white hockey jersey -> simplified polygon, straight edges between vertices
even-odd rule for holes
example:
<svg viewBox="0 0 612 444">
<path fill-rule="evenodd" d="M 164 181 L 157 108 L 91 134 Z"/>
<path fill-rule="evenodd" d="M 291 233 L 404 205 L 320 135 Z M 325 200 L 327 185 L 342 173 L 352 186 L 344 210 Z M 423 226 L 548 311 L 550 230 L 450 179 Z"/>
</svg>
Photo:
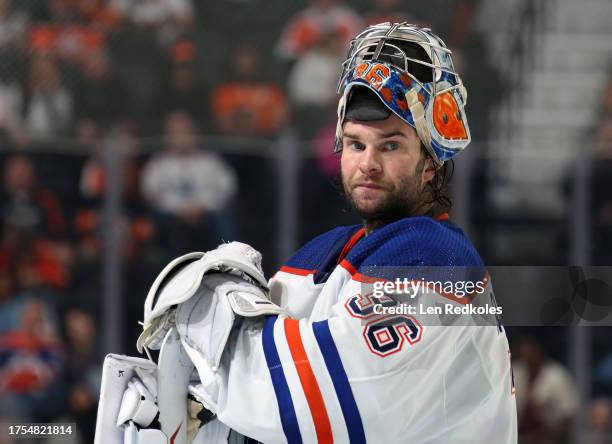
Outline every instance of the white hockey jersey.
<svg viewBox="0 0 612 444">
<path fill-rule="evenodd" d="M 218 420 L 239 433 L 263 443 L 466 443 L 517 443 L 517 422 L 508 343 L 503 328 L 494 321 L 485 326 L 463 321 L 450 326 L 419 313 L 379 313 L 380 307 L 397 305 L 394 299 L 372 293 L 374 283 L 404 279 L 421 282 L 409 300 L 421 302 L 416 307 L 466 307 L 479 302 L 483 306 L 494 300 L 489 279 L 483 279 L 484 291 L 458 294 L 428 284 L 438 280 L 458 282 L 470 273 L 485 273 L 482 262 L 468 238 L 446 218 L 411 217 L 387 225 L 365 236 L 359 226 L 337 228 L 316 238 L 300 249 L 270 281 L 272 300 L 286 309 L 287 314 L 256 319 L 242 319 L 235 325 L 222 357 L 215 389 L 203 388 L 205 397 L 215 399 Z M 425 267 L 427 276 L 417 276 L 414 267 Z"/>
</svg>

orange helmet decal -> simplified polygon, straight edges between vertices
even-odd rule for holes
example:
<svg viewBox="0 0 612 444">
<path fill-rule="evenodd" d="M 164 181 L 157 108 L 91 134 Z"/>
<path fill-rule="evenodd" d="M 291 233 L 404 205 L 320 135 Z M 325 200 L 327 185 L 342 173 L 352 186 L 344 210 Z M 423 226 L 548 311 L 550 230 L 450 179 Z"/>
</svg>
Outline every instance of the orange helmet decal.
<svg viewBox="0 0 612 444">
<path fill-rule="evenodd" d="M 468 135 L 462 118 L 460 110 L 455 97 L 451 92 L 446 92 L 435 97 L 433 107 L 433 115 L 434 125 L 438 133 L 446 139 L 467 139 Z"/>
</svg>

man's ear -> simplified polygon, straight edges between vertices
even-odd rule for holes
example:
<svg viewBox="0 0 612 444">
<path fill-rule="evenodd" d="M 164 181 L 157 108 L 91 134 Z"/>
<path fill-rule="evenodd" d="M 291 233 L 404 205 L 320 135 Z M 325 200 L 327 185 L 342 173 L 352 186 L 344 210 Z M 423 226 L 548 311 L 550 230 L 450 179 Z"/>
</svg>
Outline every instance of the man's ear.
<svg viewBox="0 0 612 444">
<path fill-rule="evenodd" d="M 430 182 L 434 177 L 436 173 L 436 166 L 433 161 L 428 155 L 427 157 L 424 166 L 422 170 L 422 182 L 425 183 Z"/>
</svg>

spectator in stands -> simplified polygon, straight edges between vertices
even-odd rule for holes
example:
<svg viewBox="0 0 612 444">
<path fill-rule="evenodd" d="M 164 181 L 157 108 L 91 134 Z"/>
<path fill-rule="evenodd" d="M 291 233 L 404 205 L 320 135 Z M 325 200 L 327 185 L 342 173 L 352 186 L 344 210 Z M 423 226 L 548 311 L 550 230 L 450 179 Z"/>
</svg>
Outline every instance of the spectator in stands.
<svg viewBox="0 0 612 444">
<path fill-rule="evenodd" d="M 81 195 L 91 203 L 98 204 L 103 198 L 106 191 L 106 176 L 104 156 L 107 142 L 101 140 L 103 134 L 99 124 L 91 119 L 84 119 L 80 122 L 78 135 L 80 143 L 90 151 L 91 155 L 85 163 L 81 171 L 80 186 Z M 140 199 L 139 190 L 139 167 L 136 160 L 137 152 L 139 148 L 136 128 L 129 121 L 125 121 L 112 127 L 115 134 L 113 146 L 118 149 L 122 157 L 123 176 L 122 180 L 123 194 L 123 205 L 137 204 Z"/>
<path fill-rule="evenodd" d="M 16 282 L 19 289 L 36 293 L 41 298 L 43 294 L 47 300 L 54 299 L 51 290 L 61 292 L 68 286 L 69 276 L 69 270 L 55 245 L 43 238 L 34 238 L 9 226 L 5 226 L 2 248 L 0 254 L 7 258 L 9 269 L 14 270 Z"/>
<path fill-rule="evenodd" d="M 0 60 L 8 52 L 15 52 L 22 49 L 29 20 L 27 15 L 23 11 L 15 10 L 12 4 L 14 0 L 0 0 Z"/>
<path fill-rule="evenodd" d="M 48 15 L 47 19 L 49 22 L 61 24 L 67 24 L 79 21 L 80 17 L 78 2 L 71 0 L 50 0 L 46 2 L 46 8 Z"/>
<path fill-rule="evenodd" d="M 113 32 L 119 24 L 121 18 L 118 12 L 112 8 L 107 0 L 79 0 L 76 5 L 78 8 L 79 13 L 85 23 L 97 30 L 101 30 L 105 33 Z"/>
<path fill-rule="evenodd" d="M 15 296 L 11 301 L 0 306 L 0 319 L 3 320 L 0 333 L 0 418 L 17 418 L 23 421 L 47 422 L 61 412 L 63 402 L 63 385 L 60 377 L 64 362 L 64 353 L 58 333 L 54 310 L 48 303 L 30 295 Z"/>
<path fill-rule="evenodd" d="M 61 74 L 56 59 L 50 55 L 34 55 L 30 62 L 29 72 L 24 101 L 24 122 L 28 131 L 33 138 L 49 138 L 58 137 L 66 134 L 71 126 L 73 114 L 73 101 L 69 92 L 62 84 Z"/>
<path fill-rule="evenodd" d="M 513 371 L 516 391 L 519 433 L 519 441 L 523 444 L 562 443 L 568 440 L 571 422 L 579 409 L 579 400 L 574 380 L 567 370 L 560 364 L 549 359 L 540 345 L 534 338 L 525 336 L 519 339 L 512 348 L 513 352 L 517 358 L 513 364 Z"/>
<path fill-rule="evenodd" d="M 88 118 L 83 118 L 78 120 L 75 130 L 77 143 L 82 147 L 83 152 L 93 153 L 96 146 L 101 142 L 101 138 L 103 134 L 101 129 L 97 122 Z"/>
<path fill-rule="evenodd" d="M 0 147 L 7 146 L 13 143 L 16 135 L 20 132 L 21 126 L 21 117 L 20 112 L 22 108 L 22 104 L 23 98 L 21 85 L 17 82 L 0 77 Z"/>
<path fill-rule="evenodd" d="M 28 33 L 28 49 L 34 54 L 53 55 L 68 66 L 78 65 L 83 57 L 89 52 L 101 48 L 105 43 L 106 37 L 104 28 L 100 26 L 93 26 L 89 19 L 81 14 L 80 2 L 61 0 L 52 0 L 45 3 L 48 15 L 45 20 L 34 22 Z"/>
<path fill-rule="evenodd" d="M 154 32 L 147 28 L 132 27 L 122 27 L 113 40 L 112 52 L 118 78 L 121 84 L 121 89 L 125 94 L 122 102 L 123 110 L 131 121 L 135 123 L 141 136 L 159 136 L 159 125 L 157 113 L 160 93 L 163 83 L 165 58 L 164 53 L 157 42 Z"/>
<path fill-rule="evenodd" d="M 193 19 L 193 5 L 191 0 L 176 0 L 172 1 L 156 0 L 138 0 L 134 1 L 124 0 L 111 0 L 110 3 L 115 9 L 121 12 L 123 17 L 127 19 L 132 23 L 138 25 L 150 26 L 160 25 L 169 20 L 174 20 L 183 25 L 192 23 Z"/>
<path fill-rule="evenodd" d="M 336 97 L 338 67 L 342 60 L 349 40 L 355 36 L 362 24 L 361 18 L 351 9 L 339 0 L 311 0 L 307 8 L 293 16 L 283 30 L 276 49 L 278 56 L 290 65 L 287 90 L 291 104 L 293 120 L 302 139 L 310 140 L 318 129 L 334 116 Z"/>
<path fill-rule="evenodd" d="M 180 34 L 184 33 L 186 29 L 192 28 L 194 23 L 194 13 L 192 0 L 175 0 L 171 1 L 163 0 L 110 0 L 110 4 L 117 14 L 122 17 L 130 23 L 142 27 L 154 29 L 157 33 L 158 41 L 165 46 L 169 46 Z"/>
<path fill-rule="evenodd" d="M 327 34 L 318 44 L 298 59 L 292 67 L 288 80 L 288 92 L 292 107 L 293 120 L 303 141 L 312 139 L 315 132 L 322 126 L 335 118 L 337 99 L 338 66 L 344 54 L 344 48 L 340 43 L 339 36 L 332 34 Z"/>
<path fill-rule="evenodd" d="M 64 316 L 64 326 L 67 340 L 66 367 L 65 377 L 68 385 L 68 405 L 71 416 L 77 423 L 83 442 L 93 442 L 101 377 L 102 357 L 96 335 L 97 328 L 94 319 L 87 311 L 77 308 L 70 308 Z"/>
<path fill-rule="evenodd" d="M 142 190 L 147 201 L 156 213 L 162 240 L 173 253 L 183 253 L 189 250 L 205 250 L 213 247 L 221 241 L 223 236 L 232 233 L 224 233 L 223 229 L 229 226 L 226 210 L 236 191 L 237 179 L 234 172 L 222 158 L 215 154 L 201 149 L 198 131 L 190 115 L 186 112 L 177 110 L 167 114 L 164 127 L 164 150 L 151 158 L 144 168 L 142 180 Z"/>
<path fill-rule="evenodd" d="M 47 19 L 46 1 L 38 0 L 10 0 L 11 6 L 11 10 L 16 12 L 23 13 L 27 16 L 29 20 L 34 21 L 43 20 Z"/>
<path fill-rule="evenodd" d="M 142 201 L 142 197 L 140 193 L 140 164 L 137 158 L 138 144 L 137 134 L 133 125 L 126 121 L 113 127 L 116 134 L 113 146 L 120 150 L 122 157 L 122 175 L 121 179 L 122 217 L 125 219 L 120 222 L 125 229 L 126 241 L 124 245 L 127 249 L 132 241 L 141 242 L 149 241 L 153 234 L 154 229 L 151 222 L 147 216 L 147 211 Z M 76 212 L 76 221 L 75 225 L 79 241 L 85 242 L 84 247 L 93 247 L 88 241 L 93 237 L 99 237 L 102 220 L 100 205 L 107 190 L 107 176 L 106 167 L 102 155 L 106 146 L 99 144 L 94 138 L 89 144 L 92 148 L 93 155 L 85 162 L 81 173 L 80 186 L 81 194 L 85 201 L 85 205 Z M 87 133 L 95 134 L 100 130 L 94 121 L 85 121 L 90 129 L 84 129 L 82 142 L 85 142 L 93 136 Z"/>
<path fill-rule="evenodd" d="M 0 0 L 0 149 L 13 143 L 14 136 L 21 126 L 21 113 L 23 100 L 19 64 L 28 22 L 27 14 L 21 11 L 15 11 L 11 0 Z"/>
<path fill-rule="evenodd" d="M 168 56 L 170 61 L 169 75 L 164 80 L 164 84 L 159 98 L 158 113 L 162 117 L 172 110 L 181 109 L 189 112 L 198 123 L 202 124 L 207 121 L 208 94 L 202 83 L 196 67 L 195 55 L 196 51 L 195 43 L 189 39 L 182 39 L 171 46 Z"/>
<path fill-rule="evenodd" d="M 603 398 L 592 401 L 588 409 L 588 432 L 581 442 L 585 444 L 612 444 L 612 402 L 610 399 Z"/>
<path fill-rule="evenodd" d="M 107 191 L 107 175 L 105 161 L 102 157 L 107 146 L 99 143 L 98 136 L 100 129 L 94 121 L 84 120 L 81 142 L 89 146 L 92 154 L 85 163 L 81 172 L 80 185 L 81 195 L 84 199 L 84 204 L 76 213 L 76 228 L 79 240 L 83 240 L 91 236 L 98 236 L 101 225 L 100 205 Z M 136 229 L 132 225 L 136 223 L 140 224 L 139 219 L 146 216 L 146 210 L 142 202 L 142 197 L 140 193 L 140 164 L 137 158 L 137 153 L 139 148 L 136 129 L 130 122 L 126 121 L 114 126 L 113 130 L 116 136 L 112 145 L 118 149 L 123 157 L 122 162 L 121 192 L 122 204 L 122 216 L 126 219 L 120 223 L 125 227 L 125 236 L 130 238 L 131 231 Z M 138 236 L 138 241 L 146 241 L 148 236 Z M 123 245 L 127 246 L 129 242 Z"/>
<path fill-rule="evenodd" d="M 2 224 L 2 236 L 0 246 L 0 268 L 14 270 L 20 287 L 37 287 L 41 285 L 61 290 L 68 284 L 71 249 L 66 240 L 66 228 L 64 212 L 58 198 L 54 192 L 38 185 L 38 179 L 32 162 L 24 155 L 12 155 L 6 161 L 4 167 L 3 188 L 1 192 L 0 217 Z"/>
<path fill-rule="evenodd" d="M 275 135 L 287 120 L 287 104 L 284 92 L 276 83 L 266 80 L 262 74 L 260 55 L 256 47 L 250 44 L 242 44 L 234 50 L 231 57 L 232 65 L 232 72 L 229 81 L 220 84 L 213 90 L 211 103 L 212 109 L 218 131 L 226 135 L 233 136 L 257 137 Z"/>
<path fill-rule="evenodd" d="M 7 264 L 1 263 L 0 266 L 0 306 L 11 299 L 14 295 L 15 291 L 15 282 L 14 277 L 10 270 L 8 269 Z M 5 322 L 3 318 L 0 318 L 0 329 L 2 329 Z"/>
<path fill-rule="evenodd" d="M 365 15 L 366 25 L 372 25 L 387 22 L 393 22 L 398 23 L 406 21 L 410 23 L 418 23 L 415 17 L 412 16 L 410 12 L 411 8 L 407 8 L 402 0 L 370 0 L 371 8 Z"/>
<path fill-rule="evenodd" d="M 122 109 L 121 102 L 124 97 L 121 87 L 116 78 L 112 59 L 106 49 L 102 48 L 84 54 L 81 64 L 81 75 L 78 83 L 77 94 L 75 98 L 75 114 L 78 119 L 86 118 L 96 121 L 98 125 L 106 126 L 116 120 L 120 119 L 122 115 Z"/>
<path fill-rule="evenodd" d="M 16 229 L 54 239 L 60 239 L 66 235 L 65 216 L 59 200 L 54 192 L 40 185 L 34 165 L 28 157 L 16 153 L 7 159 L 4 166 L 2 197 L 0 207 L 0 214 L 4 225 L 9 224 Z"/>
<path fill-rule="evenodd" d="M 311 0 L 307 8 L 299 12 L 290 19 L 283 31 L 277 46 L 278 55 L 284 60 L 293 61 L 305 54 L 310 50 L 320 46 L 332 36 L 338 39 L 338 46 L 345 48 L 350 39 L 353 38 L 362 25 L 362 21 L 358 14 L 338 0 Z"/>
</svg>

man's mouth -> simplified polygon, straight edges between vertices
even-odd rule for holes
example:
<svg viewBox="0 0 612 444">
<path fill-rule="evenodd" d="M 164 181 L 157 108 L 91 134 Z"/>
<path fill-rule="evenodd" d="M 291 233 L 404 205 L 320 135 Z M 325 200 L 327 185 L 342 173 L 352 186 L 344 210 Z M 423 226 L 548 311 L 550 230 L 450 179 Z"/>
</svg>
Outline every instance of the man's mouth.
<svg viewBox="0 0 612 444">
<path fill-rule="evenodd" d="M 375 190 L 379 189 L 383 189 L 385 188 L 381 185 L 373 183 L 359 183 L 354 186 L 354 189 L 358 188 L 362 188 Z"/>
</svg>

